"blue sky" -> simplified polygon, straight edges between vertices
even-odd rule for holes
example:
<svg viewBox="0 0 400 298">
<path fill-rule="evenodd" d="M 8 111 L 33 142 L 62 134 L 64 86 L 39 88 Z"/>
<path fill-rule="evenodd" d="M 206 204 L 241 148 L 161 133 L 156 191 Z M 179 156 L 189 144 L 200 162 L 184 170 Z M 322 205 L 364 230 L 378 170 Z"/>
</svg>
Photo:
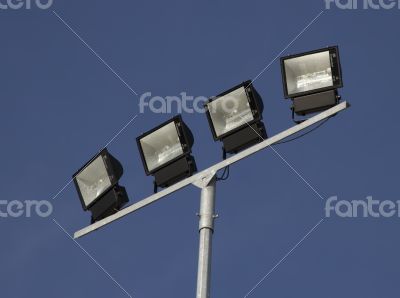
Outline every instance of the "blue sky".
<svg viewBox="0 0 400 298">
<path fill-rule="evenodd" d="M 335 195 L 341 200 L 363 200 L 369 195 L 378 200 L 398 200 L 398 154 L 400 147 L 396 118 L 400 105 L 398 99 L 399 10 L 343 10 L 333 7 L 325 11 L 325 1 L 112 1 L 55 1 L 50 9 L 0 10 L 0 24 L 2 35 L 0 78 L 1 86 L 0 132 L 2 137 L 2 201 L 51 200 L 55 210 L 49 218 L 38 217 L 0 218 L 1 248 L 1 297 L 129 297 L 126 293 L 79 247 L 54 223 L 53 218 L 70 234 L 89 224 L 89 214 L 83 212 L 75 188 L 71 184 L 52 200 L 70 179 L 72 174 L 113 138 L 133 116 L 140 114 L 107 148 L 125 165 L 121 184 L 126 187 L 132 204 L 152 193 L 152 178 L 145 176 L 135 141 L 137 136 L 176 114 L 139 113 L 139 96 L 147 91 L 158 96 L 173 96 L 185 92 L 193 96 L 213 96 L 257 75 L 314 19 L 321 14 L 281 55 L 286 55 L 339 44 L 345 85 L 340 94 L 353 106 L 313 133 L 297 141 L 275 148 L 323 198 L 319 196 L 271 150 L 265 150 L 233 166 L 228 180 L 217 185 L 217 211 L 220 216 L 216 223 L 213 252 L 212 297 L 244 297 L 270 270 L 275 268 L 248 297 L 391 297 L 397 294 L 399 235 L 399 218 L 326 218 L 298 245 L 311 229 L 324 218 L 325 199 Z M 199 189 L 188 187 L 159 202 L 79 240 L 80 245 L 133 297 L 194 297 L 197 269 Z M 279 59 L 270 65 L 254 83 L 264 102 L 264 121 L 270 136 L 292 126 L 288 100 L 284 100 Z M 221 160 L 220 144 L 213 141 L 205 115 L 184 113 L 183 117 L 195 136 L 193 152 L 200 170 Z M 115 72 L 118 77 L 58 18 L 57 13 Z"/>
</svg>

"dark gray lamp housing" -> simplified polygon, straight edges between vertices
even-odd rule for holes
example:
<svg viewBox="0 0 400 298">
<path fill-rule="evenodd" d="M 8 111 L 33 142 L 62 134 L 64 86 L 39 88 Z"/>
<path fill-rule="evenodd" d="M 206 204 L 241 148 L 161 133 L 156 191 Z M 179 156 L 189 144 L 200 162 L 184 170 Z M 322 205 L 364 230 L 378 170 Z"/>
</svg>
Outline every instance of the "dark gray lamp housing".
<svg viewBox="0 0 400 298">
<path fill-rule="evenodd" d="M 262 141 L 267 138 L 265 127 L 262 121 L 263 103 L 261 97 L 253 86 L 251 81 L 246 81 L 210 99 L 205 105 L 206 113 L 208 120 L 214 139 L 222 141 L 224 153 L 236 153 L 253 145 Z"/>
<path fill-rule="evenodd" d="M 155 192 L 158 187 L 167 187 L 185 178 L 190 176 L 197 171 L 195 160 L 191 155 L 191 151 L 194 141 L 193 135 L 190 130 L 183 121 L 181 116 L 178 115 L 155 128 L 143 134 L 137 138 L 137 143 L 144 167 L 145 171 L 147 175 L 153 175 L 155 179 Z"/>
<path fill-rule="evenodd" d="M 293 112 L 303 116 L 312 113 L 324 110 L 336 105 L 340 99 L 337 89 L 343 87 L 342 76 L 338 47 L 336 46 L 281 58 L 281 66 L 285 98 L 291 98 L 293 101 Z"/>
<path fill-rule="evenodd" d="M 106 148 L 95 156 L 79 170 L 73 175 L 73 178 L 82 206 L 85 211 L 90 210 L 92 213 L 92 223 L 102 219 L 119 211 L 129 200 L 125 188 L 118 185 L 118 182 L 123 173 L 123 168 L 119 161 L 110 154 Z"/>
</svg>

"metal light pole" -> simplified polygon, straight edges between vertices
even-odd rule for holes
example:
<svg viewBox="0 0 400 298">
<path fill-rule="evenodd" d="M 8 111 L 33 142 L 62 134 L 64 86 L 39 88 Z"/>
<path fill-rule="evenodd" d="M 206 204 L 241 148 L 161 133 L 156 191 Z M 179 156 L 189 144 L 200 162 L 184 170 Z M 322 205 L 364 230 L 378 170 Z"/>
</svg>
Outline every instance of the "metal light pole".
<svg viewBox="0 0 400 298">
<path fill-rule="evenodd" d="M 199 232 L 200 236 L 199 247 L 198 273 L 197 284 L 197 291 L 196 298 L 210 298 L 211 263 L 212 251 L 212 236 L 214 228 L 215 210 L 215 198 L 216 178 L 214 175 L 209 182 L 201 190 L 200 213 L 198 214 L 200 218 L 199 223 Z"/>
<path fill-rule="evenodd" d="M 208 168 L 169 187 L 138 202 L 129 206 L 110 216 L 94 223 L 74 233 L 74 239 L 77 239 L 129 214 L 149 205 L 191 184 L 196 186 L 201 189 L 199 232 L 200 236 L 197 287 L 197 298 L 210 298 L 211 259 L 212 237 L 214 225 L 215 213 L 215 195 L 216 173 L 220 170 L 266 148 L 323 120 L 333 116 L 349 107 L 348 102 L 343 102 L 295 126 L 267 139 L 262 142 L 236 154 Z"/>
</svg>

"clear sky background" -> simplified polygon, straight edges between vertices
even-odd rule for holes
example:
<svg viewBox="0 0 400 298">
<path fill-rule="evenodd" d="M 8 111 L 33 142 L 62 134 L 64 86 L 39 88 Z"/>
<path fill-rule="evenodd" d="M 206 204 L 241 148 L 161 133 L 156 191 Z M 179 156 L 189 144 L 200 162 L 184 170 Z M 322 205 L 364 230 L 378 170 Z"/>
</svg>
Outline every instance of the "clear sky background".
<svg viewBox="0 0 400 298">
<path fill-rule="evenodd" d="M 0 10 L 1 46 L 0 82 L 1 90 L 0 124 L 2 165 L 1 180 L 2 200 L 51 200 L 78 169 L 106 144 L 139 110 L 139 98 L 120 80 L 62 23 L 53 10 L 67 22 L 138 95 L 148 92 L 158 96 L 179 95 L 182 91 L 193 96 L 213 96 L 257 75 L 326 7 L 324 1 L 151 1 L 74 1 L 56 0 L 50 10 Z M 244 297 L 274 266 L 278 265 L 249 297 L 394 297 L 398 295 L 399 259 L 399 218 L 325 219 L 295 250 L 291 250 L 324 216 L 325 199 L 335 195 L 344 200 L 361 200 L 370 195 L 379 200 L 399 200 L 399 143 L 398 138 L 400 26 L 400 10 L 341 10 L 333 8 L 324 12 L 282 55 L 291 54 L 339 44 L 345 85 L 340 94 L 353 106 L 313 133 L 297 141 L 275 147 L 324 199 L 322 199 L 269 148 L 232 166 L 230 179 L 217 185 L 217 210 L 219 214 L 214 235 L 212 283 L 212 297 Z M 78 241 L 133 298 L 172 297 L 195 297 L 197 271 L 199 190 L 191 186 Z M 49 218 L 0 218 L 0 297 L 129 297 L 53 222 L 53 218 L 71 234 L 89 223 L 90 214 L 83 212 L 75 188 L 72 184 L 53 200 L 54 212 Z M 146 109 L 107 147 L 124 165 L 125 172 L 120 184 L 127 188 L 131 204 L 152 194 L 152 178 L 145 175 L 135 141 L 137 136 L 170 118 L 175 114 L 156 114 Z M 292 126 L 288 101 L 283 99 L 280 66 L 277 59 L 254 83 L 265 103 L 264 120 L 270 136 Z M 200 170 L 221 160 L 221 144 L 213 141 L 205 115 L 184 113 L 183 117 L 195 136 L 193 152 Z"/>
</svg>

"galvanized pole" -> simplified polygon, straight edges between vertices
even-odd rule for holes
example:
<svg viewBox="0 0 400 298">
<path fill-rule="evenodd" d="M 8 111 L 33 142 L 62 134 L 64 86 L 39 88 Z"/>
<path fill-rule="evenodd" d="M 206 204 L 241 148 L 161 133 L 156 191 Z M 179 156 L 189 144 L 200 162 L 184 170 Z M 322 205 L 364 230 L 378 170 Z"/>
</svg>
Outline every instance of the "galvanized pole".
<svg viewBox="0 0 400 298">
<path fill-rule="evenodd" d="M 215 195 L 216 179 L 214 176 L 201 190 L 201 197 L 199 218 L 200 216 L 199 225 L 199 233 L 200 235 L 198 269 L 197 288 L 197 298 L 210 298 L 211 263 L 212 247 L 212 236 L 214 228 L 215 210 Z"/>
</svg>

